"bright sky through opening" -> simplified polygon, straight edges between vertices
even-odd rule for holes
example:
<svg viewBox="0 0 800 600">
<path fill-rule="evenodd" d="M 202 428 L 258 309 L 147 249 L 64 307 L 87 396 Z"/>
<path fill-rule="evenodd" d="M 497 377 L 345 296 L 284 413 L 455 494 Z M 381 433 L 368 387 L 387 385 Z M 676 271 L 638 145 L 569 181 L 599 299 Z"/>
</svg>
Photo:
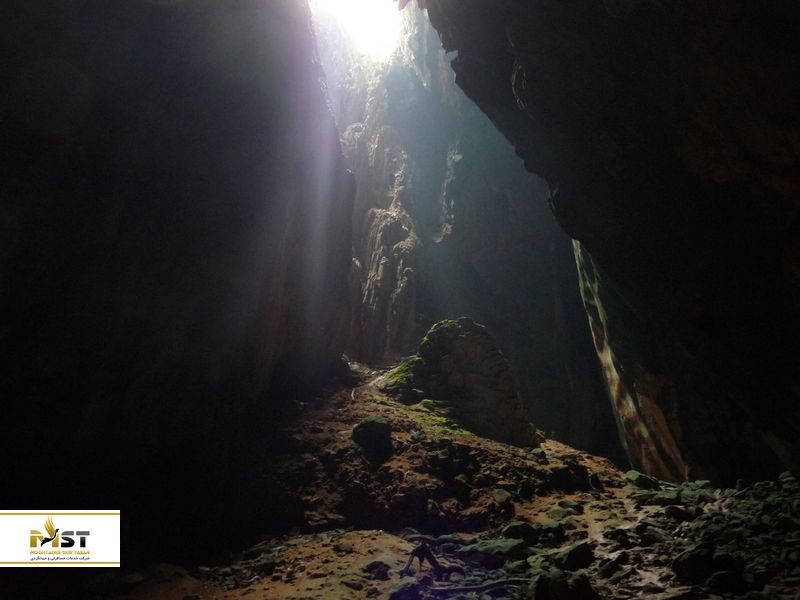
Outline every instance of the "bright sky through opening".
<svg viewBox="0 0 800 600">
<path fill-rule="evenodd" d="M 401 16 L 397 3 L 390 0 L 311 0 L 311 6 L 316 18 L 334 19 L 342 30 L 352 41 L 357 51 L 376 61 L 384 61 L 389 58 L 397 46 L 400 34 Z"/>
</svg>

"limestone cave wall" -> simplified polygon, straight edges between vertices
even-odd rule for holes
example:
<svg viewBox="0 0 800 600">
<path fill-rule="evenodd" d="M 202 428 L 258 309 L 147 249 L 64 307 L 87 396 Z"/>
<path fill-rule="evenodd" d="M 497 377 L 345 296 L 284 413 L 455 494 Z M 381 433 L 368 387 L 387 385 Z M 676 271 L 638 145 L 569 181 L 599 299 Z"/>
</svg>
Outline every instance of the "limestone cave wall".
<svg viewBox="0 0 800 600">
<path fill-rule="evenodd" d="M 357 192 L 353 216 L 354 248 L 354 330 L 349 353 L 371 364 L 386 365 L 414 351 L 418 340 L 434 322 L 465 315 L 487 325 L 510 362 L 532 421 L 547 433 L 576 446 L 624 461 L 609 403 L 606 398 L 580 299 L 571 243 L 549 213 L 547 187 L 541 179 L 526 172 L 507 141 L 459 89 L 438 38 L 423 12 L 410 5 L 405 11 L 401 47 L 389 64 L 373 64 L 355 55 L 335 30 L 320 24 L 321 59 L 328 74 L 328 91 L 342 136 L 344 152 L 356 178 Z"/>
<path fill-rule="evenodd" d="M 797 469 L 799 453 L 798 379 L 800 350 L 798 252 L 798 100 L 798 11 L 792 3 L 695 2 L 423 0 L 446 51 L 457 53 L 452 63 L 457 83 L 513 144 L 528 170 L 541 175 L 550 184 L 552 209 L 561 226 L 575 240 L 583 294 L 595 342 L 627 446 L 637 466 L 663 478 L 710 477 L 725 481 L 773 474 L 787 466 Z"/>
<path fill-rule="evenodd" d="M 7 1 L 0 10 L 2 93 L 0 97 L 2 256 L 0 267 L 4 319 L 0 331 L 4 354 L 0 384 L 4 426 L 0 454 L 7 471 L 4 489 L 12 505 L 121 508 L 124 516 L 137 515 L 135 539 L 144 539 L 143 528 L 164 541 L 158 552 L 208 552 L 202 545 L 186 545 L 170 534 L 201 520 L 207 532 L 224 521 L 228 532 L 238 528 L 235 507 L 270 495 L 267 489 L 243 490 L 242 482 L 258 479 L 250 457 L 270 440 L 263 432 L 278 409 L 292 403 L 297 385 L 321 379 L 339 366 L 349 332 L 348 284 L 354 188 L 325 96 L 307 6 L 295 0 L 75 2 Z"/>
</svg>

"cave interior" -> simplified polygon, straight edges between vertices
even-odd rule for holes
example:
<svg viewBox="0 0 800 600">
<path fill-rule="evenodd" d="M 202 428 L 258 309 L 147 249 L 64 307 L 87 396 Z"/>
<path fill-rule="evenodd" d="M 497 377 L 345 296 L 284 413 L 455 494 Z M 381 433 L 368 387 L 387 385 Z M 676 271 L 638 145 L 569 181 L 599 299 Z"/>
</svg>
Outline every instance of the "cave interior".
<svg viewBox="0 0 800 600">
<path fill-rule="evenodd" d="M 800 585 L 800 122 L 800 10 L 795 2 L 616 0 L 7 0 L 0 9 L 2 94 L 0 98 L 3 346 L 0 543 L 15 509 L 48 513 L 47 530 L 79 527 L 72 511 L 106 508 L 120 512 L 116 568 L 35 571 L 0 555 L 3 597 L 344 599 L 355 598 L 488 600 L 796 598 Z M 33 541 L 13 550 L 59 562 L 58 533 Z"/>
</svg>

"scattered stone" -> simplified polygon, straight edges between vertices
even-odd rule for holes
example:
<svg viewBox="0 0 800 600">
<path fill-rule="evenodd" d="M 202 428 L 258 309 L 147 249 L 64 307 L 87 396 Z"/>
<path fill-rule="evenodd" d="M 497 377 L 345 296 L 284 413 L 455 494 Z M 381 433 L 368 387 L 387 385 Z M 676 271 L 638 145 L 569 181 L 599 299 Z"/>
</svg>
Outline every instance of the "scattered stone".
<svg viewBox="0 0 800 600">
<path fill-rule="evenodd" d="M 561 507 L 562 506 L 554 506 L 547 510 L 546 514 L 552 519 L 557 520 L 561 520 L 571 515 L 577 514 L 574 510 Z"/>
<path fill-rule="evenodd" d="M 674 505 L 678 505 L 683 504 L 679 490 L 669 489 L 671 490 L 663 490 L 659 491 L 650 499 L 649 504 L 661 506 Z"/>
<path fill-rule="evenodd" d="M 670 518 L 680 522 L 685 522 L 693 520 L 695 518 L 695 514 L 680 506 L 673 505 L 669 505 L 664 507 L 664 514 Z"/>
<path fill-rule="evenodd" d="M 497 489 L 492 491 L 492 497 L 494 502 L 499 506 L 504 507 L 510 504 L 513 500 L 513 495 L 505 489 Z"/>
<path fill-rule="evenodd" d="M 517 493 L 518 497 L 524 500 L 528 500 L 532 499 L 535 493 L 536 488 L 533 482 L 529 480 L 525 479 L 519 485 L 517 489 Z"/>
<path fill-rule="evenodd" d="M 375 462 L 382 462 L 389 458 L 393 453 L 393 449 L 391 435 L 391 427 L 387 419 L 382 416 L 369 416 L 353 427 L 352 434 L 352 438 L 356 444 L 360 446 L 368 460 Z"/>
<path fill-rule="evenodd" d="M 578 502 L 573 501 L 568 499 L 563 499 L 558 502 L 558 506 L 564 509 L 573 512 L 570 514 L 584 514 L 584 509 L 583 505 Z"/>
<path fill-rule="evenodd" d="M 630 559 L 629 554 L 625 551 L 620 551 L 615 557 L 602 563 L 598 571 L 601 576 L 608 578 L 612 576 L 624 566 L 628 564 Z"/>
<path fill-rule="evenodd" d="M 686 587 L 679 587 L 653 596 L 651 600 L 699 600 L 705 596 L 703 594 L 694 588 Z"/>
<path fill-rule="evenodd" d="M 501 529 L 500 534 L 504 537 L 514 539 L 520 539 L 530 544 L 535 544 L 539 538 L 539 531 L 536 527 L 529 523 L 524 521 L 513 521 Z"/>
<path fill-rule="evenodd" d="M 355 580 L 351 580 L 347 579 L 342 581 L 343 585 L 344 585 L 354 590 L 358 591 L 362 590 L 364 586 L 362 582 Z"/>
<path fill-rule="evenodd" d="M 713 547 L 709 545 L 704 544 L 691 547 L 678 555 L 674 560 L 672 564 L 672 568 L 680 582 L 684 583 L 689 583 L 700 584 L 710 577 L 715 570 L 713 557 L 714 551 Z"/>
<path fill-rule="evenodd" d="M 598 473 L 592 472 L 589 476 L 588 480 L 590 485 L 593 490 L 603 492 L 601 491 L 605 491 L 605 485 L 601 479 Z"/>
<path fill-rule="evenodd" d="M 546 453 L 543 448 L 539 447 L 533 449 L 530 453 L 531 458 L 538 461 L 543 463 L 547 463 L 548 461 Z"/>
<path fill-rule="evenodd" d="M 337 553 L 346 554 L 352 553 L 354 549 L 352 543 L 345 541 L 339 541 L 334 547 L 334 549 Z"/>
<path fill-rule="evenodd" d="M 322 531 L 337 527 L 340 527 L 346 524 L 346 519 L 343 515 L 322 511 L 305 511 L 304 516 L 310 531 Z"/>
<path fill-rule="evenodd" d="M 389 592 L 389 600 L 419 600 L 420 598 L 422 587 L 415 577 L 404 577 L 397 582 L 391 589 Z"/>
<path fill-rule="evenodd" d="M 504 572 L 511 574 L 520 575 L 526 573 L 530 567 L 529 563 L 525 560 L 517 560 L 508 563 L 503 567 Z"/>
<path fill-rule="evenodd" d="M 629 578 L 636 573 L 635 568 L 631 566 L 627 566 L 608 579 L 613 583 L 618 583 Z"/>
<path fill-rule="evenodd" d="M 530 600 L 601 600 L 599 594 L 594 590 L 585 574 L 567 574 L 560 571 L 549 571 L 539 576 L 533 583 L 530 596 Z"/>
<path fill-rule="evenodd" d="M 457 554 L 461 559 L 474 565 L 492 569 L 498 568 L 508 561 L 523 558 L 527 545 L 520 539 L 499 538 L 495 539 L 480 540 L 458 549 Z"/>
<path fill-rule="evenodd" d="M 380 580 L 389 580 L 389 575 L 390 565 L 383 561 L 379 560 L 375 560 L 362 567 L 362 569 L 371 579 Z"/>
<path fill-rule="evenodd" d="M 713 488 L 710 482 L 706 480 L 698 480 L 694 481 L 684 482 L 681 486 L 681 495 L 684 503 L 696 504 L 709 502 L 714 500 Z"/>
<path fill-rule="evenodd" d="M 568 547 L 558 552 L 554 557 L 555 564 L 566 571 L 575 571 L 589 566 L 595 559 L 594 552 L 592 546 L 589 542 L 585 541 Z"/>
<path fill-rule="evenodd" d="M 639 508 L 651 505 L 652 501 L 656 494 L 656 491 L 640 491 L 632 494 L 632 498 L 635 503 Z"/>
<path fill-rule="evenodd" d="M 626 472 L 625 477 L 632 483 L 641 489 L 654 490 L 658 490 L 662 488 L 658 480 L 642 473 L 636 470 L 630 470 Z"/>
<path fill-rule="evenodd" d="M 550 471 L 548 482 L 551 488 L 565 492 L 588 491 L 593 490 L 592 485 L 589 480 L 589 470 L 584 466 L 577 462 L 571 462 L 563 466 L 554 468 Z"/>
<path fill-rule="evenodd" d="M 555 521 L 547 521 L 535 526 L 538 533 L 538 541 L 539 545 L 550 547 L 554 547 L 564 541 L 566 536 L 565 528 L 562 524 Z"/>
<path fill-rule="evenodd" d="M 564 541 L 565 537 L 564 527 L 560 523 L 553 521 L 549 521 L 542 523 L 533 524 L 522 521 L 513 521 L 501 529 L 500 533 L 503 537 L 523 540 L 528 544 L 534 545 L 535 544 L 548 547 L 552 547 L 557 545 Z"/>
<path fill-rule="evenodd" d="M 605 532 L 605 537 L 616 542 L 621 547 L 627 549 L 631 549 L 639 544 L 639 537 L 629 529 L 625 527 L 619 527 L 617 528 L 611 529 Z"/>
<path fill-rule="evenodd" d="M 744 593 L 747 589 L 747 585 L 741 572 L 737 571 L 717 571 L 706 580 L 705 585 L 709 592 L 717 594 L 729 593 L 738 594 Z"/>
<path fill-rule="evenodd" d="M 648 597 L 653 595 L 663 592 L 665 588 L 664 585 L 652 582 L 648 582 L 641 586 L 641 591 L 647 594 Z"/>
</svg>

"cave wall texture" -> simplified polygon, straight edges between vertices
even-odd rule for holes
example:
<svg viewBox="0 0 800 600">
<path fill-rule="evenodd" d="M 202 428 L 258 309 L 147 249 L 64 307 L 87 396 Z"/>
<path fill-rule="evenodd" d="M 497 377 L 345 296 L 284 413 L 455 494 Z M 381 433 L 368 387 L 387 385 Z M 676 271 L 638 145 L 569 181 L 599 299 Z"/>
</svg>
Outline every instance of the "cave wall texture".
<svg viewBox="0 0 800 600">
<path fill-rule="evenodd" d="M 625 459 L 592 344 L 580 295 L 571 243 L 548 209 L 546 183 L 526 171 L 511 146 L 455 84 L 454 76 L 437 35 L 423 11 L 412 5 L 405 9 L 400 47 L 389 64 L 370 63 L 348 49 L 348 41 L 322 19 L 318 22 L 320 54 L 327 76 L 329 97 L 342 135 L 343 150 L 356 178 L 357 192 L 353 217 L 354 245 L 354 331 L 349 354 L 370 364 L 385 365 L 414 352 L 418 341 L 433 323 L 465 315 L 487 325 L 510 362 L 530 419 L 537 427 L 578 448 L 609 456 L 624 464 Z"/>
<path fill-rule="evenodd" d="M 543 176 L 550 185 L 553 214 L 575 241 L 582 291 L 594 339 L 629 452 L 636 466 L 663 478 L 710 477 L 720 481 L 770 475 L 788 466 L 796 471 L 800 460 L 799 361 L 800 243 L 798 225 L 800 127 L 797 120 L 800 16 L 794 3 L 611 1 L 423 0 L 446 50 L 458 52 L 452 63 L 457 83 L 513 144 L 528 170 Z"/>
<path fill-rule="evenodd" d="M 254 451 L 241 449 L 298 384 L 328 375 L 339 363 L 349 333 L 348 280 L 351 257 L 350 223 L 355 184 L 346 169 L 332 116 L 325 100 L 307 5 L 294 0 L 176 1 L 32 1 L 4 3 L 0 9 L 2 93 L 0 97 L 2 253 L 3 358 L 0 379 L 4 426 L 0 454 L 5 470 L 3 505 L 122 508 L 124 517 L 140 516 L 124 550 L 130 560 L 134 541 L 156 536 L 163 544 L 147 553 L 209 551 L 200 544 L 185 544 L 170 534 L 201 519 L 208 531 L 224 522 L 226 532 L 237 528 L 237 502 L 271 494 L 269 489 L 244 489 L 238 476 Z M 216 502 L 232 511 L 209 509 Z M 258 479 L 254 469 L 245 480 Z"/>
</svg>

